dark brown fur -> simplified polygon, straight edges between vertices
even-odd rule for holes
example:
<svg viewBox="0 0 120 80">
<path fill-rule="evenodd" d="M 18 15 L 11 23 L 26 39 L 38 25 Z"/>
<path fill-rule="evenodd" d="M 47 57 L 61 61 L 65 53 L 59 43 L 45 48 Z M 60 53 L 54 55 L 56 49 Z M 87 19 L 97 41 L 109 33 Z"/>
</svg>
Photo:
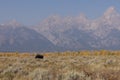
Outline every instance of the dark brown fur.
<svg viewBox="0 0 120 80">
<path fill-rule="evenodd" d="M 45 57 L 42 55 L 38 54 L 34 57 L 36 58 L 43 59 Z"/>
</svg>

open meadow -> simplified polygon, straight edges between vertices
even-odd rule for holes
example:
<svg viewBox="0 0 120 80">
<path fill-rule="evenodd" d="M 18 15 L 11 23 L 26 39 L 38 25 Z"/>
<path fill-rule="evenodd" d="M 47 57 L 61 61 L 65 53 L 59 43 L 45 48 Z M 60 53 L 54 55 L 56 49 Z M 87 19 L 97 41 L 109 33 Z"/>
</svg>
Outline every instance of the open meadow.
<svg viewBox="0 0 120 80">
<path fill-rule="evenodd" d="M 0 80 L 120 80 L 120 51 L 111 51 L 102 50 L 98 51 L 84 51 L 72 52 L 66 51 L 66 52 L 42 53 L 38 53 L 44 56 L 44 58 L 42 59 L 35 59 L 35 57 L 37 53 L 20 53 L 16 52 L 12 53 L 8 52 L 9 53 L 0 53 Z"/>
</svg>

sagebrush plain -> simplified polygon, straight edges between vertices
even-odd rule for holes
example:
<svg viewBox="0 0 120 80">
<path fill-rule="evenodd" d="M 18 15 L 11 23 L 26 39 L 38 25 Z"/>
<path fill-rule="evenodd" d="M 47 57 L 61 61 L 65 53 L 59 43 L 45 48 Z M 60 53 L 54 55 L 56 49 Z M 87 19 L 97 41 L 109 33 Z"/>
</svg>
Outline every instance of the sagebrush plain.
<svg viewBox="0 0 120 80">
<path fill-rule="evenodd" d="M 0 55 L 0 80 L 120 80 L 120 51 L 111 51 L 101 50 L 99 51 L 78 51 L 74 52 L 68 51 L 64 52 L 60 52 L 38 53 L 28 53 L 10 52 L 1 52 Z M 35 59 L 36 54 L 40 54 L 44 56 L 44 58 L 42 59 Z"/>
</svg>

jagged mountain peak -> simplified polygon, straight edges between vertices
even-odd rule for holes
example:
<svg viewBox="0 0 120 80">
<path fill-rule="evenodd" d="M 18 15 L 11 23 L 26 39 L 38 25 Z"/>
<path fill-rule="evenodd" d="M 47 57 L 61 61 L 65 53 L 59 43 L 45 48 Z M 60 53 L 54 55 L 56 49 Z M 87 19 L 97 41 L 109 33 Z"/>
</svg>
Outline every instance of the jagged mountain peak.
<svg viewBox="0 0 120 80">
<path fill-rule="evenodd" d="M 79 14 L 76 18 L 77 22 L 84 22 L 88 20 L 87 16 L 84 14 L 83 13 Z"/>
<path fill-rule="evenodd" d="M 116 8 L 113 6 L 112 6 L 108 8 L 108 11 L 116 11 Z"/>
<path fill-rule="evenodd" d="M 61 18 L 59 15 L 52 15 L 50 16 L 46 19 L 53 20 L 57 20 Z"/>
<path fill-rule="evenodd" d="M 12 20 L 7 22 L 3 25 L 9 26 L 16 27 L 22 26 L 23 25 L 18 22 L 16 22 L 18 21 L 14 19 Z"/>
<path fill-rule="evenodd" d="M 108 8 L 104 14 L 108 15 L 109 14 L 116 13 L 117 12 L 115 7 L 113 6 L 112 6 Z"/>
<path fill-rule="evenodd" d="M 78 17 L 81 18 L 86 18 L 87 20 L 87 16 L 83 13 L 80 13 Z"/>
<path fill-rule="evenodd" d="M 120 16 L 115 7 L 113 6 L 110 7 L 105 11 L 104 16 L 106 19 L 110 19 L 111 18 Z"/>
<path fill-rule="evenodd" d="M 45 19 L 41 22 L 40 21 L 39 26 L 41 23 L 44 24 L 47 22 L 46 26 L 47 25 L 49 25 L 53 23 L 59 23 L 61 19 L 62 18 L 58 15 L 53 15 L 49 16 L 49 17 Z"/>
</svg>

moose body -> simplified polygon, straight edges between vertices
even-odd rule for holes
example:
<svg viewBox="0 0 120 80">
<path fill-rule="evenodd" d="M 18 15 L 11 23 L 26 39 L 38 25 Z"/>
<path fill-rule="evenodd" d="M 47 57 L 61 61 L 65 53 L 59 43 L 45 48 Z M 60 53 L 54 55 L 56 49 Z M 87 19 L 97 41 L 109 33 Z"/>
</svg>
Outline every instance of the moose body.
<svg viewBox="0 0 120 80">
<path fill-rule="evenodd" d="M 42 55 L 38 54 L 34 57 L 36 58 L 43 59 L 45 57 Z"/>
</svg>

